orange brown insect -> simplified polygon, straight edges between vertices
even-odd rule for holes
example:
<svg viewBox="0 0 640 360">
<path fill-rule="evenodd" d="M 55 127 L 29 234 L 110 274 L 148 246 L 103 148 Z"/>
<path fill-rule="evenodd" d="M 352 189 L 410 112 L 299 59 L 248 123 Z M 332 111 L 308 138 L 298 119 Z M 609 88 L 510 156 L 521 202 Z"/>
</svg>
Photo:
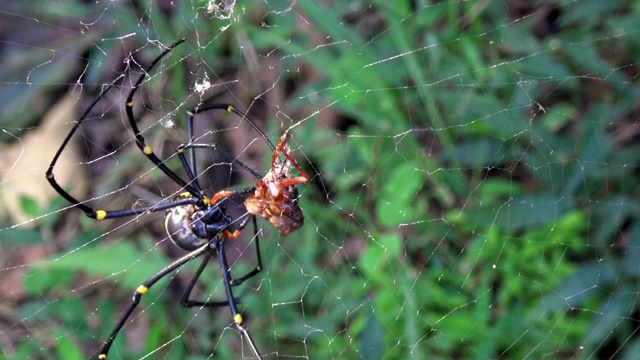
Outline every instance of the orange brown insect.
<svg viewBox="0 0 640 360">
<path fill-rule="evenodd" d="M 279 232 L 283 237 L 304 225 L 304 218 L 298 202 L 298 192 L 296 186 L 309 182 L 309 176 L 304 172 L 291 155 L 291 150 L 287 142 L 288 130 L 281 137 L 272 155 L 271 167 L 267 174 L 257 182 L 255 189 L 246 199 L 244 204 L 248 212 L 253 215 L 259 216 L 270 222 Z M 290 177 L 292 168 L 297 169 L 299 176 Z M 284 160 L 280 159 L 279 154 L 284 156 Z"/>
</svg>

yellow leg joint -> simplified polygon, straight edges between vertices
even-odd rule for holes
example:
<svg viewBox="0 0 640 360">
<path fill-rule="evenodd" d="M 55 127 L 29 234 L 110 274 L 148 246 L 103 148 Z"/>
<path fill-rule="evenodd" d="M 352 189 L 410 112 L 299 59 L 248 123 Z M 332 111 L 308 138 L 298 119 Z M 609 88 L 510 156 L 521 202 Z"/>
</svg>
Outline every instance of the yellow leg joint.
<svg viewBox="0 0 640 360">
<path fill-rule="evenodd" d="M 106 360 L 107 358 L 106 354 L 101 354 L 97 357 L 101 360 Z"/>
<path fill-rule="evenodd" d="M 126 106 L 131 107 L 133 107 L 134 103 L 133 101 L 126 103 Z"/>
<path fill-rule="evenodd" d="M 106 216 L 106 211 L 102 210 L 97 210 L 96 213 L 96 220 L 104 220 Z"/>
<path fill-rule="evenodd" d="M 152 149 L 149 145 L 145 145 L 144 149 L 143 150 L 144 154 L 149 155 L 153 153 Z"/>
<path fill-rule="evenodd" d="M 189 111 L 187 111 L 187 114 L 191 116 L 194 116 L 195 114 L 193 112 Z"/>
<path fill-rule="evenodd" d="M 145 285 L 140 285 L 137 289 L 136 291 L 141 294 L 144 294 L 148 291 L 148 287 L 144 286 Z"/>
<path fill-rule="evenodd" d="M 243 323 L 243 319 L 242 315 L 238 313 L 234 317 L 234 322 L 237 324 L 241 324 Z"/>
</svg>

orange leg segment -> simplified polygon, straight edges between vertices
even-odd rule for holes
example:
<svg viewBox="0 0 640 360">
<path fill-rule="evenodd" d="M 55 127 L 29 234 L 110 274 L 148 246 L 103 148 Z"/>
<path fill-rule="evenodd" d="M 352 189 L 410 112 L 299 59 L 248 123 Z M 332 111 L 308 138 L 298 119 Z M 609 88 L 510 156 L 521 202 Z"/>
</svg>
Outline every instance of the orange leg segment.
<svg viewBox="0 0 640 360">
<path fill-rule="evenodd" d="M 234 192 L 232 191 L 220 191 L 213 196 L 209 202 L 210 205 L 212 205 L 216 204 L 219 200 L 223 198 L 228 197 L 234 194 Z"/>
</svg>

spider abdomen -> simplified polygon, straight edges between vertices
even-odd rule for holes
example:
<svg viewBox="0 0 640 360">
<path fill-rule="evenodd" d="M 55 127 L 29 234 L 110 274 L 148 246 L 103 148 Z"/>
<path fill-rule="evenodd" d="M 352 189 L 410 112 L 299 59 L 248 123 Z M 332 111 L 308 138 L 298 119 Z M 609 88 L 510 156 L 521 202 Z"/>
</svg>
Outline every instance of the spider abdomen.
<svg viewBox="0 0 640 360">
<path fill-rule="evenodd" d="M 197 236 L 193 230 L 191 217 L 195 212 L 196 210 L 194 205 L 185 205 L 169 209 L 165 218 L 165 229 L 171 241 L 184 250 L 194 250 L 205 244 L 208 240 Z"/>
<path fill-rule="evenodd" d="M 176 245 L 185 250 L 192 251 L 211 241 L 216 236 L 230 225 L 231 220 L 223 214 L 224 209 L 221 205 L 207 206 L 201 208 L 192 204 L 187 204 L 169 209 L 165 218 L 165 229 L 169 237 Z"/>
</svg>

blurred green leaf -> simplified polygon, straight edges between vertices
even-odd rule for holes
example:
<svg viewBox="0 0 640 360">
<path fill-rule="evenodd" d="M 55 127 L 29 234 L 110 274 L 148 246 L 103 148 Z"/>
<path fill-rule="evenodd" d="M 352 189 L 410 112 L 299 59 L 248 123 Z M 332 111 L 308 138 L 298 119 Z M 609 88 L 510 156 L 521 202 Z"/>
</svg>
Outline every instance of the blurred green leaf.
<svg viewBox="0 0 640 360">
<path fill-rule="evenodd" d="M 398 256 L 402 248 L 402 241 L 398 236 L 389 234 L 390 235 L 381 235 L 373 241 L 371 242 L 369 247 L 363 254 L 359 262 L 360 265 L 367 275 L 383 281 L 384 274 L 380 273 L 380 268 L 393 259 Z"/>
<path fill-rule="evenodd" d="M 41 214 L 41 210 L 39 205 L 36 200 L 30 197 L 21 194 L 20 199 L 20 207 L 22 211 L 26 216 L 34 218 Z"/>
<path fill-rule="evenodd" d="M 54 274 L 71 274 L 75 271 L 81 271 L 98 277 L 111 279 L 120 282 L 122 286 L 130 291 L 134 291 L 140 283 L 150 277 L 169 263 L 155 248 L 145 252 L 141 251 L 129 241 L 119 241 L 119 242 L 106 245 L 81 247 L 56 259 L 35 265 L 28 271 L 25 282 L 40 282 L 43 274 L 49 273 Z M 35 283 L 31 285 L 24 285 L 30 288 L 35 289 L 42 286 Z"/>
<path fill-rule="evenodd" d="M 386 183 L 384 183 L 381 191 L 381 195 L 377 202 L 376 209 L 377 218 L 383 225 L 389 227 L 396 226 L 402 223 L 414 221 L 418 216 L 416 210 L 419 200 L 417 200 L 417 194 L 423 183 L 422 173 L 416 171 L 416 167 L 409 163 L 398 165 Z"/>
<path fill-rule="evenodd" d="M 375 314 L 371 314 L 368 319 L 360 335 L 360 347 L 359 352 L 363 358 L 375 360 L 376 359 L 381 359 L 384 357 L 383 336 L 384 331 Z"/>
<path fill-rule="evenodd" d="M 64 288 L 69 285 L 73 277 L 73 272 L 65 269 L 44 269 L 46 268 L 37 269 L 37 264 L 28 271 L 24 279 L 23 286 L 27 292 L 33 295 L 40 295 L 56 288 Z"/>
<path fill-rule="evenodd" d="M 45 241 L 43 235 L 41 231 L 37 229 L 32 229 L 21 227 L 12 227 L 14 228 L 5 229 L 0 232 L 0 242 L 13 246 L 21 246 L 32 245 L 41 243 Z"/>
<path fill-rule="evenodd" d="M 59 359 L 66 359 L 70 360 L 79 359 L 85 359 L 85 356 L 81 352 L 79 347 L 75 344 L 68 338 L 63 335 L 65 334 L 58 334 L 57 338 L 58 340 L 56 348 L 57 348 L 57 355 Z"/>
</svg>

